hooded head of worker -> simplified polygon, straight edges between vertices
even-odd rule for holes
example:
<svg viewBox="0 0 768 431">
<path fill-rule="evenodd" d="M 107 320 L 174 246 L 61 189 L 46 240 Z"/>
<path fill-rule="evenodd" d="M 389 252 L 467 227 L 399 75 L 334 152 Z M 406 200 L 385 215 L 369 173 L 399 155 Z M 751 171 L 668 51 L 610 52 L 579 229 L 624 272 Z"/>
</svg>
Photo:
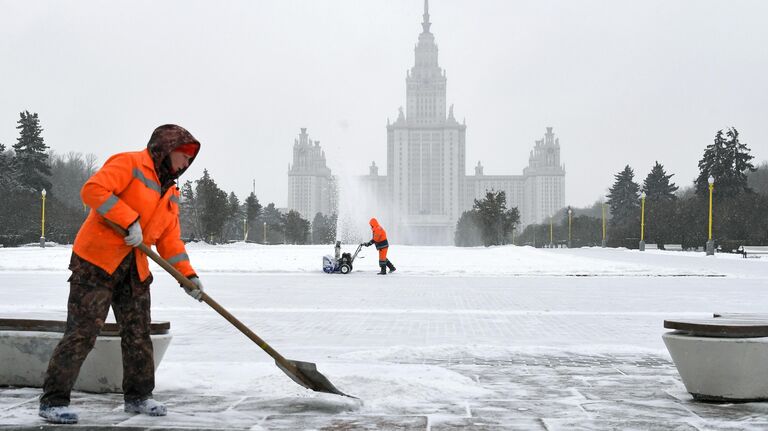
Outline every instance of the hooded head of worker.
<svg viewBox="0 0 768 431">
<path fill-rule="evenodd" d="M 369 222 L 370 227 L 373 229 L 375 229 L 378 225 L 379 227 L 379 223 L 376 218 L 371 218 Z"/>
<path fill-rule="evenodd" d="M 161 183 L 163 192 L 189 167 L 196 157 L 200 149 L 200 143 L 185 128 L 171 124 L 167 124 L 157 127 L 153 132 L 147 145 L 154 164 L 155 170 Z"/>
</svg>

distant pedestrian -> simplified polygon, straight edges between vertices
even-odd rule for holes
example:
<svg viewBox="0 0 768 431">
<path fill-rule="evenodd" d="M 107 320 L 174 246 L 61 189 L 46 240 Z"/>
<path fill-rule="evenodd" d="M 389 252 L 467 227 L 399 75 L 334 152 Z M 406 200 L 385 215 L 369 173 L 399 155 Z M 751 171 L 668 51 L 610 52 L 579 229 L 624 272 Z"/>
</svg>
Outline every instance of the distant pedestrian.
<svg viewBox="0 0 768 431">
<path fill-rule="evenodd" d="M 160 255 L 196 284 L 197 288 L 188 290 L 188 294 L 198 300 L 202 297 L 202 285 L 191 265 L 180 235 L 179 212 L 179 190 L 174 182 L 194 160 L 201 144 L 184 128 L 174 125 L 166 125 L 156 128 L 145 150 L 115 154 L 86 182 L 81 191 L 82 201 L 92 209 L 76 236 L 69 267 L 71 271 L 66 330 L 50 360 L 45 377 L 38 415 L 53 423 L 76 423 L 79 415 L 70 408 L 70 394 L 83 362 L 93 347 L 111 306 L 120 328 L 123 373 L 124 411 L 159 416 L 166 416 L 166 406 L 152 399 L 155 384 L 153 350 L 150 334 L 150 285 L 153 279 L 148 266 L 147 256 L 134 248 L 140 244 L 155 245 Z M 129 234 L 123 238 L 106 223 L 105 219 L 124 228 Z"/>
<path fill-rule="evenodd" d="M 379 223 L 376 218 L 371 218 L 369 222 L 372 230 L 373 237 L 369 242 L 365 243 L 368 246 L 375 244 L 379 254 L 379 261 L 380 271 L 377 275 L 386 275 L 387 273 L 386 269 L 389 268 L 390 273 L 394 272 L 396 269 L 387 257 L 388 248 L 389 248 L 386 232 Z"/>
</svg>

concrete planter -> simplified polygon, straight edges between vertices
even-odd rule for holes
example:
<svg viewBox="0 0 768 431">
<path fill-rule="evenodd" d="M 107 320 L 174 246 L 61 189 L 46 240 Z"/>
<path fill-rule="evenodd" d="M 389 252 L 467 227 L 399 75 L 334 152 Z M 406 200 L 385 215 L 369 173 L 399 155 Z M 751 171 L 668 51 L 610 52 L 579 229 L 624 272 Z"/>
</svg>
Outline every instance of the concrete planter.
<svg viewBox="0 0 768 431">
<path fill-rule="evenodd" d="M 33 320 L 22 320 L 0 319 L 0 386 L 41 387 L 50 358 L 56 346 L 63 336 L 64 322 Z M 122 392 L 122 359 L 120 338 L 117 334 L 117 325 L 108 323 L 97 338 L 96 344 L 84 362 L 74 388 L 76 390 L 101 393 L 106 392 Z M 170 325 L 166 322 L 152 324 L 151 336 L 154 352 L 154 364 L 156 370 L 164 355 L 172 338 L 168 332 Z"/>
<path fill-rule="evenodd" d="M 687 390 L 696 400 L 716 402 L 735 402 L 764 401 L 768 400 L 768 337 L 752 338 L 728 338 L 696 336 L 676 331 L 663 334 L 663 340 L 675 364 Z"/>
</svg>

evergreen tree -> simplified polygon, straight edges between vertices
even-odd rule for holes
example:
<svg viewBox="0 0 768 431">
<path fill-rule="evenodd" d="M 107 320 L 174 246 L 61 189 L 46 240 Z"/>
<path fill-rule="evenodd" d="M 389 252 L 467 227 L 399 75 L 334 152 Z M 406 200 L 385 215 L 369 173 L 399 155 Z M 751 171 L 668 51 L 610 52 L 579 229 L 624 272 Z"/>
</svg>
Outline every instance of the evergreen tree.
<svg viewBox="0 0 768 431">
<path fill-rule="evenodd" d="M 519 214 L 516 208 L 509 210 L 506 207 L 506 195 L 504 191 L 495 192 L 493 191 L 487 191 L 484 199 L 474 201 L 473 210 L 477 212 L 477 221 L 480 228 L 483 242 L 485 246 L 504 244 L 515 225 L 519 223 Z"/>
<path fill-rule="evenodd" d="M 738 131 L 734 128 L 730 128 L 726 134 L 728 140 L 726 144 L 728 152 L 733 162 L 730 172 L 732 186 L 737 194 L 741 192 L 752 192 L 748 185 L 747 174 L 753 172 L 757 169 L 750 161 L 755 157 L 750 154 L 750 150 L 745 143 L 740 142 Z"/>
<path fill-rule="evenodd" d="M 198 180 L 196 180 L 196 204 L 199 214 L 199 219 L 204 237 L 207 241 L 214 242 L 221 241 L 223 229 L 229 215 L 228 201 L 226 192 L 220 189 L 215 182 L 210 176 L 206 168 L 204 169 L 203 176 Z"/>
<path fill-rule="evenodd" d="M 6 151 L 6 147 L 0 142 L 0 190 L 8 191 L 17 187 L 18 185 L 15 180 L 12 170 L 12 154 L 10 151 Z"/>
<path fill-rule="evenodd" d="M 674 174 L 667 175 L 663 166 L 657 160 L 654 166 L 644 181 L 642 190 L 646 193 L 647 200 L 654 201 L 665 201 L 677 199 L 675 193 L 679 188 L 674 183 L 670 183 L 670 179 Z"/>
<path fill-rule="evenodd" d="M 610 209 L 612 226 L 622 226 L 634 220 L 639 216 L 639 202 L 640 196 L 638 184 L 634 182 L 634 171 L 628 164 L 622 171 L 615 175 L 615 181 L 607 196 L 607 203 Z"/>
<path fill-rule="evenodd" d="M 697 194 L 705 195 L 708 191 L 708 177 L 711 176 L 715 179 L 724 177 L 726 158 L 725 141 L 722 130 L 716 132 L 713 143 L 707 146 L 702 157 L 698 163 L 699 170 L 699 174 L 695 181 L 695 190 Z"/>
<path fill-rule="evenodd" d="M 257 198 L 255 193 L 251 192 L 244 202 L 244 209 L 247 222 L 248 240 L 258 240 L 257 235 L 257 229 L 254 228 L 260 217 L 262 212 L 262 207 Z"/>
<path fill-rule="evenodd" d="M 286 242 L 293 244 L 306 244 L 306 243 L 309 236 L 310 222 L 302 218 L 300 213 L 292 209 L 285 217 L 285 232 Z"/>
<path fill-rule="evenodd" d="M 698 164 L 699 174 L 695 182 L 696 186 L 696 194 L 707 195 L 709 190 L 708 179 L 712 175 L 715 184 L 714 193 L 717 197 L 726 196 L 732 196 L 751 192 L 747 179 L 747 173 L 755 171 L 755 166 L 750 162 L 753 158 L 748 147 L 739 141 L 739 132 L 734 128 L 729 128 L 724 139 L 722 129 L 717 132 L 713 143 L 707 146 L 701 159 Z"/>
<path fill-rule="evenodd" d="M 180 221 L 182 238 L 190 240 L 199 239 L 203 239 L 202 228 L 200 222 L 196 196 L 191 181 L 186 181 L 180 189 Z"/>
<path fill-rule="evenodd" d="M 22 185 L 40 191 L 44 189 L 50 191 L 52 186 L 48 178 L 51 174 L 48 158 L 47 149 L 42 136 L 42 131 L 37 113 L 31 114 L 27 111 L 20 113 L 20 119 L 16 128 L 21 131 L 17 142 L 13 147 L 15 154 L 13 161 L 13 169 L 18 180 Z"/>
<path fill-rule="evenodd" d="M 264 233 L 264 227 L 266 227 L 266 242 L 269 244 L 276 244 L 283 243 L 287 240 L 284 233 L 285 225 L 285 216 L 275 207 L 274 203 L 270 203 L 263 209 L 262 218 L 262 229 L 260 229 L 261 236 L 260 241 L 263 241 Z"/>
<path fill-rule="evenodd" d="M 672 220 L 675 210 L 677 197 L 675 193 L 679 188 L 669 181 L 674 174 L 667 174 L 661 164 L 656 161 L 655 165 L 644 181 L 643 186 L 643 190 L 646 194 L 645 221 L 645 238 L 647 243 L 655 243 L 660 246 L 666 243 L 672 243 L 669 239 L 673 236 L 672 225 Z"/>
<path fill-rule="evenodd" d="M 511 234 L 517 227 L 520 223 L 520 216 L 519 211 L 517 207 L 512 208 L 507 210 L 503 213 L 503 244 L 512 243 Z"/>
<path fill-rule="evenodd" d="M 457 223 L 456 229 L 454 237 L 455 245 L 461 247 L 469 247 L 483 245 L 482 234 L 481 230 L 478 224 L 478 213 L 474 210 L 470 210 L 462 213 Z"/>
<path fill-rule="evenodd" d="M 241 209 L 239 200 L 234 192 L 230 192 L 228 196 L 226 209 L 227 215 L 224 230 L 224 240 L 244 240 L 244 214 Z"/>
</svg>

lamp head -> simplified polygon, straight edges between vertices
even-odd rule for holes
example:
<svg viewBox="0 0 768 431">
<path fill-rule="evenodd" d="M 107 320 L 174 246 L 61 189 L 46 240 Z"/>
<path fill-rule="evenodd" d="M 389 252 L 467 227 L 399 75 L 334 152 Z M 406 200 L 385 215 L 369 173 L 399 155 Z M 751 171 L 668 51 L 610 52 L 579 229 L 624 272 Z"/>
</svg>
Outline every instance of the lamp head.
<svg viewBox="0 0 768 431">
<path fill-rule="evenodd" d="M 42 189 L 41 194 L 44 198 L 45 197 L 47 193 L 45 189 Z"/>
<path fill-rule="evenodd" d="M 641 194 L 641 198 L 644 199 L 646 198 L 646 193 L 644 190 Z"/>
<path fill-rule="evenodd" d="M 714 185 L 714 179 L 712 175 L 711 174 L 708 178 L 708 184 L 712 185 L 713 183 Z"/>
</svg>

